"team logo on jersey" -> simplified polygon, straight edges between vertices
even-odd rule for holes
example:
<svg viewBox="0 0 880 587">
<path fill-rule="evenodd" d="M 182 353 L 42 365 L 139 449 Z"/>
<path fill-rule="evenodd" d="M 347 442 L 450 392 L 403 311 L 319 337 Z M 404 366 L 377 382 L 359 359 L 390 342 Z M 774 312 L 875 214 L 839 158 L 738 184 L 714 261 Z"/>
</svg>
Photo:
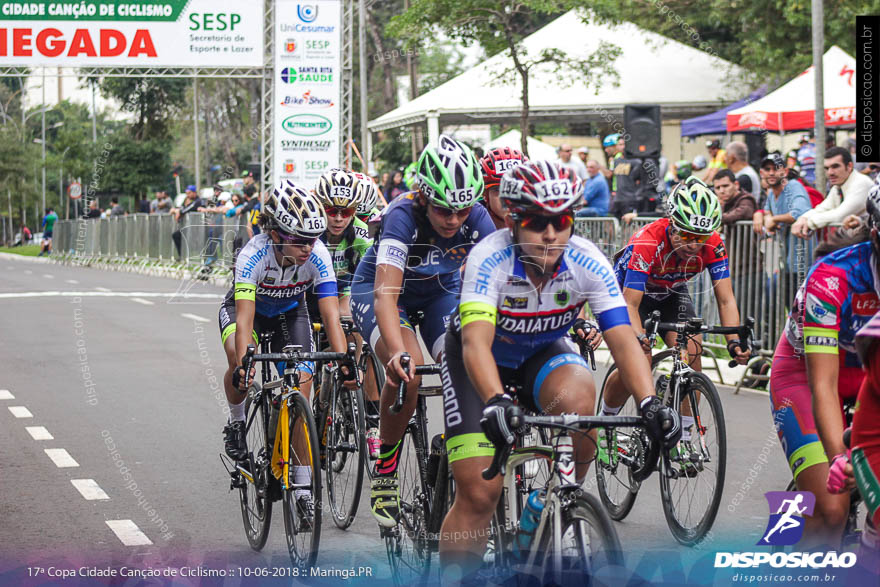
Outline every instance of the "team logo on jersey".
<svg viewBox="0 0 880 587">
<path fill-rule="evenodd" d="M 809 293 L 806 297 L 806 312 L 807 322 L 820 324 L 827 326 L 834 326 L 837 320 L 835 307 L 831 304 L 818 298 L 815 294 Z"/>
<path fill-rule="evenodd" d="M 647 273 L 650 269 L 650 265 L 647 260 L 638 253 L 635 253 L 633 256 L 632 267 L 636 270 L 640 272 Z"/>
<path fill-rule="evenodd" d="M 517 309 L 523 309 L 527 308 L 528 302 L 528 297 L 517 297 L 505 296 L 505 297 L 502 303 L 502 308 Z"/>
<path fill-rule="evenodd" d="M 726 252 L 723 243 L 719 243 L 715 248 L 714 251 L 716 258 L 716 259 L 720 259 L 726 256 Z"/>
<path fill-rule="evenodd" d="M 825 280 L 826 287 L 831 291 L 839 291 L 839 277 L 827 277 Z"/>
<path fill-rule="evenodd" d="M 880 300 L 876 294 L 872 292 L 853 294 L 852 305 L 853 313 L 862 316 L 872 316 L 880 310 Z"/>
<path fill-rule="evenodd" d="M 570 296 L 569 292 L 566 290 L 561 290 L 556 293 L 554 297 L 555 301 L 559 306 L 564 307 L 568 303 Z"/>
</svg>

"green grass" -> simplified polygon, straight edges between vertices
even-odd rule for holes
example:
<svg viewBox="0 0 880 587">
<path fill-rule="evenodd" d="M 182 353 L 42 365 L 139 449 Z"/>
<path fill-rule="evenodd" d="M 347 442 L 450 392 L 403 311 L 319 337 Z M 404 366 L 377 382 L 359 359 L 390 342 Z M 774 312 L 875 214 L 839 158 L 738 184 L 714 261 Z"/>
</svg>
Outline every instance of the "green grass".
<svg viewBox="0 0 880 587">
<path fill-rule="evenodd" d="M 26 246 L 12 247 L 0 247 L 0 252 L 7 253 L 16 254 L 24 256 L 36 256 L 39 254 L 41 246 L 39 245 L 24 245 Z"/>
</svg>

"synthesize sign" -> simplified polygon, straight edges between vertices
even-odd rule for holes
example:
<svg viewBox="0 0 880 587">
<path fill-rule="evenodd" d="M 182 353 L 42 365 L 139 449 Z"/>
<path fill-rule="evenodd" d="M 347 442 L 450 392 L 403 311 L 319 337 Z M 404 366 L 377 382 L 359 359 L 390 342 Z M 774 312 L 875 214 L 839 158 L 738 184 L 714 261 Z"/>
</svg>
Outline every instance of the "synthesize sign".
<svg viewBox="0 0 880 587">
<path fill-rule="evenodd" d="M 121 0 L 85 0 L 75 3 L 42 0 L 28 1 L 0 1 L 0 65 L 51 66 L 104 66 L 193 67 L 204 66 L 227 67 L 258 67 L 262 65 L 263 21 L 263 2 L 248 3 L 247 10 L 238 0 L 166 0 L 162 3 L 147 3 Z"/>
<path fill-rule="evenodd" d="M 326 170 L 339 165 L 340 148 L 341 56 L 341 2 L 337 0 L 321 0 L 309 2 L 277 0 L 275 11 L 275 99 L 273 112 L 274 140 L 273 181 L 289 180 L 306 189 L 312 189 L 315 180 Z"/>
</svg>

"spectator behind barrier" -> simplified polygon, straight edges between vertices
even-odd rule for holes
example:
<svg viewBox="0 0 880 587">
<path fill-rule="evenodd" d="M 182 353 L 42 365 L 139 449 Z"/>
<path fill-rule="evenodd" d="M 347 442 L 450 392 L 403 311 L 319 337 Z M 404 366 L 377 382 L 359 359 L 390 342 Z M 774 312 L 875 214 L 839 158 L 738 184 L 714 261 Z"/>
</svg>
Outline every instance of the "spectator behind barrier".
<svg viewBox="0 0 880 587">
<path fill-rule="evenodd" d="M 588 178 L 584 184 L 583 197 L 585 207 L 577 211 L 576 216 L 580 218 L 587 217 L 607 216 L 610 199 L 610 192 L 608 183 L 600 172 L 599 163 L 595 160 L 587 160 L 586 167 Z"/>
<path fill-rule="evenodd" d="M 863 174 L 854 173 L 853 162 L 850 152 L 842 147 L 833 147 L 825 152 L 824 165 L 826 176 L 831 186 L 827 196 L 819 205 L 803 214 L 792 226 L 792 234 L 802 238 L 808 238 L 811 231 L 817 230 L 834 223 L 841 223 L 848 215 L 858 215 L 864 212 L 866 199 L 873 182 Z"/>
<path fill-rule="evenodd" d="M 97 199 L 94 199 L 89 202 L 89 206 L 87 211 L 84 215 L 84 218 L 91 219 L 100 219 L 102 216 L 102 212 L 99 208 Z"/>
<path fill-rule="evenodd" d="M 202 198 L 198 197 L 195 185 L 188 185 L 186 191 L 186 197 L 180 208 L 172 208 L 170 212 L 175 219 L 179 224 L 182 218 L 187 214 L 193 212 L 204 212 L 206 203 Z M 172 238 L 179 256 L 181 253 L 181 245 L 182 235 L 179 226 L 172 234 Z"/>
<path fill-rule="evenodd" d="M 391 178 L 385 187 L 383 195 L 388 203 L 400 195 L 409 191 L 403 180 L 403 172 L 400 170 L 396 170 Z"/>
<path fill-rule="evenodd" d="M 173 206 L 170 198 L 165 190 L 158 190 L 156 193 L 156 199 L 150 202 L 150 213 L 158 213 L 162 214 L 169 213 Z"/>
<path fill-rule="evenodd" d="M 749 153 L 747 145 L 743 142 L 739 141 L 734 141 L 728 144 L 726 151 L 725 162 L 728 169 L 733 172 L 736 179 L 740 181 L 740 187 L 751 193 L 756 202 L 760 199 L 760 180 L 756 171 L 749 163 Z M 746 190 L 741 180 L 743 176 L 747 176 L 750 180 L 750 189 Z"/>
<path fill-rule="evenodd" d="M 579 157 L 572 158 L 572 147 L 568 144 L 562 144 L 558 150 L 558 158 L 555 162 L 561 166 L 568 169 L 582 181 L 587 180 L 587 171 L 586 167 Z"/>
<path fill-rule="evenodd" d="M 127 214 L 123 206 L 119 205 L 118 197 L 111 197 L 111 205 L 110 216 L 113 217 L 123 216 Z"/>
<path fill-rule="evenodd" d="M 733 223 L 740 221 L 752 219 L 757 208 L 757 202 L 751 194 L 743 190 L 734 173 L 729 169 L 722 169 L 716 173 L 713 182 L 713 189 L 722 205 L 722 222 L 728 234 L 731 230 Z"/>
<path fill-rule="evenodd" d="M 704 182 L 711 185 L 715 175 L 719 171 L 727 167 L 725 162 L 726 156 L 726 151 L 721 148 L 721 141 L 717 139 L 706 141 L 707 151 L 709 155 L 708 168 L 703 178 Z"/>
</svg>

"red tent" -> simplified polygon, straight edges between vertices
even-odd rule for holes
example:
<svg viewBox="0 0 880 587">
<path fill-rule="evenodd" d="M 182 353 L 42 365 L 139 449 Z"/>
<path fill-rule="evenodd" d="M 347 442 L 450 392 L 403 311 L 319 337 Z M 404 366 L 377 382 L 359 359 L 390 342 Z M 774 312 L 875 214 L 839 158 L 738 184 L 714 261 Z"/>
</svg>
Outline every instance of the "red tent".
<svg viewBox="0 0 880 587">
<path fill-rule="evenodd" d="M 727 132 L 752 130 L 791 131 L 813 128 L 815 107 L 814 96 L 814 68 L 811 66 L 797 77 L 761 99 L 727 113 Z M 855 60 L 838 47 L 833 45 L 823 57 L 825 123 L 829 127 L 855 124 L 855 104 L 856 100 L 854 84 Z"/>
</svg>

